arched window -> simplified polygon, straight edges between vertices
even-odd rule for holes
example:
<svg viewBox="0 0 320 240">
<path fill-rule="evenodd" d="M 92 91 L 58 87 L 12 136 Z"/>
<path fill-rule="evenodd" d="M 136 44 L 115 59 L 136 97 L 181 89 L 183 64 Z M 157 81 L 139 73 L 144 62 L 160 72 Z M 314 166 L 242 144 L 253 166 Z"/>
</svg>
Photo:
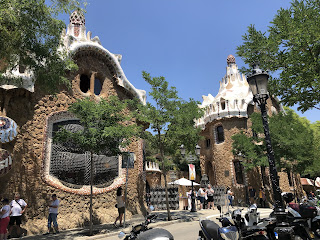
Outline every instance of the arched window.
<svg viewBox="0 0 320 240">
<path fill-rule="evenodd" d="M 218 144 L 224 142 L 225 138 L 224 137 L 224 130 L 222 126 L 221 125 L 217 127 L 216 128 L 216 143 Z"/>
<path fill-rule="evenodd" d="M 44 179 L 46 183 L 61 190 L 82 195 L 88 195 L 90 192 L 87 186 L 90 185 L 91 155 L 89 152 L 85 152 L 74 143 L 70 142 L 65 143 L 53 141 L 55 135 L 61 128 L 73 132 L 81 131 L 83 128 L 79 120 L 75 118 L 75 116 L 69 112 L 65 111 L 51 114 L 47 120 L 45 147 L 43 158 L 44 163 L 43 172 Z M 93 177 L 94 193 L 100 193 L 109 191 L 117 187 L 118 183 L 123 181 L 119 178 L 122 173 L 120 167 L 121 156 L 110 156 L 107 149 L 104 151 L 98 154 L 93 154 Z"/>
<path fill-rule="evenodd" d="M 96 78 L 95 77 L 94 86 L 94 94 L 96 95 L 100 95 L 100 93 L 102 89 L 102 87 L 100 79 Z"/>
<path fill-rule="evenodd" d="M 210 139 L 206 139 L 206 148 L 209 148 L 211 145 L 211 140 Z"/>
<path fill-rule="evenodd" d="M 85 74 L 82 74 L 80 77 L 80 90 L 85 93 L 87 93 L 90 87 L 90 81 L 89 77 Z"/>
<path fill-rule="evenodd" d="M 98 78 L 97 77 L 91 75 L 91 77 L 85 74 L 81 74 L 80 79 L 80 90 L 84 93 L 88 93 L 90 89 L 91 94 L 92 93 L 93 93 L 98 96 L 99 95 L 100 95 L 102 88 L 102 81 Z M 91 82 L 91 78 L 92 80 L 93 78 L 94 77 L 94 81 Z M 93 87 L 93 89 L 90 88 Z M 94 72 L 93 74 L 95 74 Z"/>
</svg>

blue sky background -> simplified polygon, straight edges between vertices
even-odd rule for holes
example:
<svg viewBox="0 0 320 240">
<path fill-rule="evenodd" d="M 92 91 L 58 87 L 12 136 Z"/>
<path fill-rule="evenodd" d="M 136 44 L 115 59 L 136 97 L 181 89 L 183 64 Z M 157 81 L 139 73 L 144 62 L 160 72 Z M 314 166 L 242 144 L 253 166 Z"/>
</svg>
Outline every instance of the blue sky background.
<svg viewBox="0 0 320 240">
<path fill-rule="evenodd" d="M 226 59 L 229 54 L 235 55 L 237 64 L 240 69 L 244 64 L 242 60 L 236 56 L 236 47 L 242 43 L 242 35 L 246 33 L 247 27 L 251 24 L 255 24 L 258 30 L 266 31 L 270 22 L 280 7 L 287 8 L 291 5 L 289 0 L 87 0 L 86 29 L 92 32 L 92 37 L 99 36 L 103 46 L 111 52 L 123 55 L 121 65 L 128 80 L 137 88 L 149 91 L 149 85 L 143 80 L 141 72 L 145 70 L 153 76 L 164 76 L 171 86 L 176 86 L 180 97 L 187 100 L 191 98 L 202 102 L 202 95 L 212 94 L 214 96 L 219 92 L 219 82 L 224 76 L 226 72 Z M 319 120 L 320 110 L 311 110 L 299 115 L 307 117 L 311 122 Z M 63 16 L 63 20 L 68 24 L 68 16 Z"/>
</svg>

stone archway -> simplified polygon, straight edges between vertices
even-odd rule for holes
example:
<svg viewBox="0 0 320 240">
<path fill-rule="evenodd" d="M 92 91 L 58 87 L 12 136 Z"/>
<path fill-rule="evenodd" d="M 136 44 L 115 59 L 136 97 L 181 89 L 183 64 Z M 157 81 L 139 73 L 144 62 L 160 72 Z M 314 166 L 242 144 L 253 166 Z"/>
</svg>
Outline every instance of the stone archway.
<svg viewBox="0 0 320 240">
<path fill-rule="evenodd" d="M 205 167 L 205 171 L 209 179 L 210 184 L 212 185 L 216 185 L 216 178 L 215 174 L 214 167 L 211 162 L 207 161 Z"/>
</svg>

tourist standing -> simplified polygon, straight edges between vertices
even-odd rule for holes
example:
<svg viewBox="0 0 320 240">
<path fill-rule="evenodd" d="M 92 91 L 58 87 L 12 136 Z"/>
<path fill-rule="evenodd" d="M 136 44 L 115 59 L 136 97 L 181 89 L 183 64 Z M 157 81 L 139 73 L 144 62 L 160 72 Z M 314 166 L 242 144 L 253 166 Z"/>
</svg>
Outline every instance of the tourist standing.
<svg viewBox="0 0 320 240">
<path fill-rule="evenodd" d="M 204 200 L 205 202 L 205 196 L 206 194 L 203 188 L 201 186 L 198 191 L 198 196 L 200 203 L 200 210 L 203 210 Z"/>
<path fill-rule="evenodd" d="M 9 200 L 5 198 L 5 199 L 2 200 L 3 206 L 0 211 L 0 240 L 4 240 L 7 239 L 7 229 L 10 219 L 10 213 L 11 209 L 9 204 Z"/>
<path fill-rule="evenodd" d="M 227 196 L 229 201 L 229 205 L 227 205 L 233 207 L 233 202 L 234 196 L 233 192 L 232 192 L 230 187 L 227 187 Z"/>
<path fill-rule="evenodd" d="M 266 206 L 266 199 L 264 187 L 261 187 L 259 193 L 260 206 L 263 208 L 267 207 Z"/>
<path fill-rule="evenodd" d="M 250 204 L 253 205 L 255 203 L 256 191 L 252 186 L 249 186 L 249 190 Z"/>
<path fill-rule="evenodd" d="M 118 214 L 119 214 L 114 223 L 115 228 L 117 226 L 116 223 L 119 219 L 120 225 L 118 226 L 123 226 L 122 223 L 122 218 L 125 211 L 125 207 L 124 196 L 122 194 L 122 189 L 120 186 L 117 190 L 116 196 L 116 200 L 117 202 L 116 206 L 118 210 Z"/>
<path fill-rule="evenodd" d="M 22 213 L 23 215 L 27 208 L 27 204 L 22 198 L 21 200 L 20 195 L 19 193 L 15 193 L 14 198 L 15 199 L 10 202 L 11 212 L 9 224 L 9 237 L 11 234 L 14 224 L 16 224 L 17 228 L 17 232 L 18 236 L 21 236 L 21 228 L 20 226 L 22 222 Z"/>
<path fill-rule="evenodd" d="M 188 206 L 188 210 L 190 211 L 192 207 L 192 190 L 191 190 L 187 192 Z"/>
<path fill-rule="evenodd" d="M 52 200 L 49 206 L 48 226 L 48 230 L 47 234 L 51 233 L 50 232 L 52 222 L 55 230 L 55 233 L 59 233 L 58 225 L 57 221 L 58 209 L 60 202 L 57 198 L 56 194 L 53 194 L 52 196 Z"/>
<path fill-rule="evenodd" d="M 213 199 L 214 191 L 209 183 L 206 190 L 208 201 L 208 208 L 209 210 L 212 206 L 213 211 L 214 209 L 214 203 Z"/>
</svg>

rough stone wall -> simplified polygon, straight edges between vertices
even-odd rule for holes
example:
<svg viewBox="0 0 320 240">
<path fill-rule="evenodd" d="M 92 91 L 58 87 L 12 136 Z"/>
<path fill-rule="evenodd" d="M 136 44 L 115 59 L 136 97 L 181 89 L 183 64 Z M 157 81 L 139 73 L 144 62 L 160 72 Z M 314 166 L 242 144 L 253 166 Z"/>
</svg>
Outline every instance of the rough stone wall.
<svg viewBox="0 0 320 240">
<path fill-rule="evenodd" d="M 225 118 L 217 120 L 213 120 L 212 122 L 206 124 L 205 129 L 200 133 L 204 138 L 204 140 L 200 142 L 201 152 L 200 160 L 201 172 L 207 174 L 211 184 L 222 186 L 230 186 L 235 195 L 235 200 L 237 204 L 239 199 L 241 202 L 245 202 L 245 193 L 246 195 L 245 185 L 250 185 L 255 188 L 258 194 L 259 190 L 263 184 L 262 179 L 261 171 L 260 167 L 251 170 L 246 173 L 244 171 L 244 184 L 237 184 L 235 176 L 235 172 L 233 163 L 234 157 L 232 151 L 232 136 L 242 131 L 249 135 L 253 135 L 251 130 L 252 122 L 246 118 L 234 118 Z M 286 172 L 278 172 L 280 188 L 284 191 L 290 191 L 288 177 Z M 280 106 L 274 98 L 269 98 L 267 101 L 267 109 L 269 116 L 273 113 L 280 112 Z M 268 168 L 266 168 L 266 196 L 268 201 L 272 203 L 273 196 L 272 189 L 270 182 Z M 215 130 L 217 126 L 223 126 L 225 141 L 217 145 L 216 140 Z M 254 112 L 261 112 L 256 106 L 250 105 L 248 107 L 248 116 Z M 300 184 L 296 184 L 298 195 L 302 194 L 302 189 L 299 178 L 296 175 L 296 182 Z M 210 138 L 210 146 L 207 146 L 206 140 Z"/>
<path fill-rule="evenodd" d="M 28 229 L 28 234 L 34 234 L 46 231 L 47 226 L 48 204 L 51 198 L 51 194 L 56 193 L 61 203 L 59 209 L 58 222 L 62 230 L 82 226 L 88 224 L 89 218 L 89 196 L 79 195 L 62 191 L 47 184 L 43 181 L 42 177 L 44 132 L 47 116 L 54 112 L 63 111 L 67 110 L 68 106 L 78 98 L 82 98 L 89 95 L 93 98 L 97 99 L 99 98 L 89 93 L 85 94 L 81 92 L 79 88 L 80 74 L 90 71 L 96 73 L 100 80 L 104 82 L 101 96 L 106 97 L 113 95 L 117 95 L 121 98 L 132 98 L 124 89 L 118 86 L 112 78 L 109 73 L 106 62 L 100 60 L 92 56 L 88 56 L 76 59 L 79 66 L 78 72 L 69 76 L 72 83 L 72 90 L 63 89 L 56 95 L 51 95 L 44 93 L 36 86 L 36 93 L 30 93 L 22 89 L 15 89 L 7 91 L 0 89 L 0 93 L 3 97 L 10 92 L 13 96 L 10 100 L 7 111 L 7 116 L 15 120 L 19 127 L 19 132 L 15 141 L 7 144 L 6 149 L 12 149 L 13 166 L 9 173 L 0 177 L 0 196 L 12 199 L 14 192 L 19 192 L 21 196 L 28 203 L 28 208 L 26 212 L 27 220 L 21 227 Z M 145 211 L 143 202 L 144 190 L 144 185 L 140 176 L 143 158 L 142 153 L 142 140 L 136 140 L 129 147 L 129 151 L 135 152 L 136 158 L 135 168 L 129 170 L 128 193 L 128 206 L 127 217 L 134 213 Z M 116 202 L 116 189 L 104 193 L 93 196 L 93 203 L 94 223 L 103 223 L 113 221 L 118 214 L 117 210 L 114 206 Z"/>
<path fill-rule="evenodd" d="M 146 178 L 148 183 L 150 187 L 151 188 L 155 188 L 156 186 L 160 186 L 161 184 L 162 173 L 158 172 L 150 172 L 152 173 L 147 173 L 147 174 Z"/>
<path fill-rule="evenodd" d="M 212 185 L 229 186 L 234 185 L 233 161 L 234 157 L 232 151 L 232 141 L 231 136 L 241 131 L 241 129 L 246 130 L 246 119 L 231 118 L 229 119 L 225 119 L 212 122 L 206 125 L 206 129 L 201 133 L 205 138 L 210 139 L 211 146 L 207 148 L 205 141 L 202 141 L 200 146 L 202 151 L 201 168 L 202 172 L 207 174 Z M 224 130 L 224 142 L 217 144 L 216 141 L 215 130 L 217 126 L 222 126 Z M 214 169 L 211 174 L 210 165 Z"/>
</svg>

